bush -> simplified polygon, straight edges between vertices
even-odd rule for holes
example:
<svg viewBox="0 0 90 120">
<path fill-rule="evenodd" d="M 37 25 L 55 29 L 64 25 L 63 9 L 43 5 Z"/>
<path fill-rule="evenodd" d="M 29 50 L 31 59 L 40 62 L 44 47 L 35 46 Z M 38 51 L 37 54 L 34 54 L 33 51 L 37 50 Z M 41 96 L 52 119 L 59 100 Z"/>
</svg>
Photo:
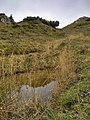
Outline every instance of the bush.
<svg viewBox="0 0 90 120">
<path fill-rule="evenodd" d="M 37 17 L 39 16 L 35 17 L 30 17 L 32 16 L 25 18 L 24 17 L 23 21 L 30 21 L 39 20 L 43 23 L 54 28 L 58 26 L 59 26 L 59 21 L 48 21 L 44 19 Z"/>
</svg>

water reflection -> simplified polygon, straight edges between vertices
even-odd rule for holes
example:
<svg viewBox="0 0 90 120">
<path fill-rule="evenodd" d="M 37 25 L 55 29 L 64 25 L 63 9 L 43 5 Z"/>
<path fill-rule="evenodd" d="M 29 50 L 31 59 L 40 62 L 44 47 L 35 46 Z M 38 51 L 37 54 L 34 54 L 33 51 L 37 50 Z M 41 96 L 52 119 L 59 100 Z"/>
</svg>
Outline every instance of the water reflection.
<svg viewBox="0 0 90 120">
<path fill-rule="evenodd" d="M 20 88 L 21 100 L 27 101 L 28 100 L 33 100 L 37 101 L 38 100 L 42 101 L 46 101 L 50 98 L 52 97 L 53 93 L 54 90 L 57 84 L 57 82 L 55 81 L 53 81 L 48 84 L 44 86 L 37 87 L 33 88 L 35 87 L 31 87 L 28 85 L 22 85 L 21 90 Z"/>
<path fill-rule="evenodd" d="M 19 102 L 30 100 L 32 101 L 33 100 L 38 101 L 36 100 L 42 101 L 46 101 L 50 98 L 52 97 L 54 89 L 57 87 L 57 81 L 52 80 L 54 81 L 51 80 L 54 78 L 49 78 L 50 74 L 49 76 L 49 71 L 39 71 L 41 70 L 37 71 L 36 73 L 30 72 L 32 73 L 19 74 L 17 75 L 7 76 L 5 80 L 7 80 L 4 82 L 7 82 L 8 90 L 8 94 L 7 92 L 6 98 L 11 101 L 16 102 L 16 101 Z"/>
</svg>

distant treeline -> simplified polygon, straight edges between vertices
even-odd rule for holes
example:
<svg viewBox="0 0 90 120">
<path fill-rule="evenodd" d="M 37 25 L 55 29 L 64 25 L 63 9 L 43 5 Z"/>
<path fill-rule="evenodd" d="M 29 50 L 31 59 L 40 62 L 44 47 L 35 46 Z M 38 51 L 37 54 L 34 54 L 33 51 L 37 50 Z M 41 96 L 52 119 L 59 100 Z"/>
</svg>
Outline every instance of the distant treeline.
<svg viewBox="0 0 90 120">
<path fill-rule="evenodd" d="M 53 26 L 51 27 L 55 28 L 59 26 L 59 21 L 48 21 L 37 16 L 38 17 L 28 17 L 23 19 L 23 21 L 28 21 L 39 20 L 43 23 L 49 26 Z"/>
</svg>

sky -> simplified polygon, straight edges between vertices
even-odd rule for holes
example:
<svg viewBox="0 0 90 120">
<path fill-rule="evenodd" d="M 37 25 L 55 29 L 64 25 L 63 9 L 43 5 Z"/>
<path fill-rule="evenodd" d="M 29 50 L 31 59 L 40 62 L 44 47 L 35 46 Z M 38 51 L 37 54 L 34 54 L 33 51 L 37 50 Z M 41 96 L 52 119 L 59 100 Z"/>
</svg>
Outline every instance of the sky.
<svg viewBox="0 0 90 120">
<path fill-rule="evenodd" d="M 8 16 L 10 16 L 12 14 L 15 21 L 17 22 L 23 20 L 23 18 L 27 17 L 28 16 L 38 16 L 43 18 L 43 19 L 56 21 L 57 19 L 60 23 L 60 26 L 59 27 L 61 28 L 73 22 L 79 18 L 85 16 L 90 17 L 90 0 L 0 0 L 0 13 L 4 13 Z"/>
</svg>

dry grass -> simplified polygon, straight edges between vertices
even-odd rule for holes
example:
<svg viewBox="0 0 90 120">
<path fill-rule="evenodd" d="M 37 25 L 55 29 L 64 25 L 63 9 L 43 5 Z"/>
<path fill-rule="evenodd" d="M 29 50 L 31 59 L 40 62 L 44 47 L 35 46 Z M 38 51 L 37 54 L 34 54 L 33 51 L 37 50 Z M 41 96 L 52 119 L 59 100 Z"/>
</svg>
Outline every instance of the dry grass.
<svg viewBox="0 0 90 120">
<path fill-rule="evenodd" d="M 1 115 L 2 120 L 5 118 L 8 120 L 9 119 L 17 120 L 20 119 L 24 120 L 25 119 L 37 119 L 37 120 L 42 116 L 43 112 L 45 112 L 47 108 L 47 105 L 45 105 L 45 106 L 38 102 L 33 101 L 35 102 L 34 103 L 30 102 L 31 103 L 18 103 L 18 100 L 16 103 L 12 98 L 6 99 L 8 98 L 3 96 L 7 96 L 8 92 L 12 94 L 13 88 L 14 90 L 17 85 L 17 83 L 19 83 L 18 85 L 29 83 L 27 84 L 34 84 L 30 82 L 32 81 L 36 81 L 35 83 L 39 85 L 40 84 L 42 83 L 42 85 L 46 83 L 45 82 L 53 80 L 53 79 L 58 81 L 59 84 L 58 85 L 55 91 L 55 95 L 59 94 L 60 92 L 64 90 L 66 85 L 71 81 L 73 77 L 76 77 L 76 75 L 74 72 L 74 65 L 75 67 L 74 60 L 75 52 L 68 47 L 67 47 L 61 52 L 60 53 L 58 57 L 57 55 L 57 59 L 55 59 L 56 61 L 52 60 L 57 63 L 55 68 L 48 70 L 41 70 L 37 71 L 34 69 L 32 69 L 32 72 L 29 72 L 27 68 L 28 75 L 27 73 L 24 79 L 22 75 L 22 77 L 18 77 L 18 79 L 17 80 L 17 75 L 12 76 L 14 75 L 13 74 L 17 68 L 17 66 L 19 70 L 23 70 L 23 66 L 25 61 L 25 57 L 24 55 L 20 56 L 19 57 L 12 54 L 13 55 L 9 56 L 7 63 L 5 63 L 7 58 L 6 59 L 4 55 L 1 60 L 2 61 L 2 65 L 1 69 L 3 74 L 3 81 L 2 81 L 1 81 L 3 91 L 2 89 L 1 107 L 1 110 L 0 110 L 2 114 Z M 5 76 L 5 71 L 7 68 L 10 73 L 8 74 L 12 77 L 9 77 L 9 80 L 7 79 L 8 77 Z M 37 65 L 38 67 L 38 63 L 37 61 L 34 63 L 36 68 Z M 23 83 L 23 78 L 24 80 L 26 76 L 27 80 Z M 39 81 L 41 78 L 42 82 L 40 83 Z M 5 65 L 10 65 L 8 66 Z M 4 67 L 5 66 L 6 66 L 6 68 Z M 48 104 L 49 106 L 49 101 Z M 7 82 L 4 82 L 5 81 Z M 33 107 L 30 107 L 31 106 Z M 3 82 L 3 84 L 2 83 Z"/>
<path fill-rule="evenodd" d="M 64 90 L 65 86 L 69 84 L 70 81 L 71 83 L 74 77 L 75 79 L 76 75 L 76 74 L 74 70 L 75 66 L 75 51 L 70 48 L 66 47 L 65 47 L 63 51 L 62 51 L 58 57 L 59 61 L 58 59 L 58 64 L 55 69 L 56 70 L 55 74 L 56 72 L 56 78 L 59 84 L 59 91 L 62 92 L 60 91 Z"/>
<path fill-rule="evenodd" d="M 0 33 L 0 119 L 3 120 L 50 120 L 48 119 L 55 120 L 69 120 L 81 119 L 85 116 L 89 119 L 89 100 L 88 93 L 90 93 L 89 85 L 90 77 L 90 56 L 89 52 L 90 50 L 90 39 L 88 27 L 89 27 L 89 23 L 87 23 L 87 26 L 82 25 L 77 26 L 68 28 L 68 25 L 65 29 L 59 30 L 50 28 L 43 24 L 38 23 L 32 24 L 21 22 L 18 27 L 14 28 L 10 26 L 5 26 L 1 24 Z M 13 90 L 15 94 L 19 93 L 20 89 L 22 85 L 39 86 L 43 85 L 53 80 L 57 80 L 58 84 L 54 92 L 54 96 L 52 100 L 50 100 L 46 103 L 42 103 L 34 98 L 33 100 L 27 102 L 19 101 L 20 97 L 15 97 L 17 96 L 12 97 Z M 78 76 L 78 70 L 80 73 L 82 69 L 81 77 L 78 81 L 79 74 Z M 74 71 L 77 70 L 77 73 Z M 38 27 L 38 32 L 37 30 Z M 84 99 L 85 96 L 85 101 Z"/>
</svg>

